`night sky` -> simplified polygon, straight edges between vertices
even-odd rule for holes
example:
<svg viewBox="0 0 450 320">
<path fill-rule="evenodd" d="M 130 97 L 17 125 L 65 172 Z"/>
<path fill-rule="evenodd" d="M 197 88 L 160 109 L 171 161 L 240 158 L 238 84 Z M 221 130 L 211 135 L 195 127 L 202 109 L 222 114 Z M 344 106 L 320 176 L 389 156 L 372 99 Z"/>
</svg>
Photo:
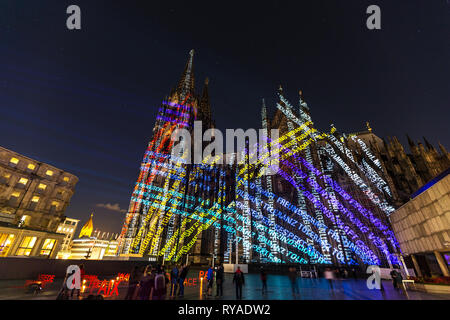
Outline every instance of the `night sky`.
<svg viewBox="0 0 450 320">
<path fill-rule="evenodd" d="M 450 5 L 448 0 L 420 1 L 238 1 L 128 1 L 72 0 L 39 1 L 1 0 L 0 8 L 0 145 L 75 174 L 80 180 L 65 215 L 85 221 L 93 209 L 95 227 L 104 231 L 119 232 L 130 197 L 161 101 L 180 78 L 190 49 L 195 49 L 194 68 L 197 88 L 201 89 L 205 77 L 209 77 L 212 112 L 218 128 L 260 128 L 261 99 L 265 98 L 270 110 L 274 110 L 277 88 L 281 83 L 291 104 L 298 105 L 298 90 L 302 89 L 317 128 L 328 131 L 331 122 L 342 132 L 365 130 L 365 122 L 369 121 L 375 133 L 381 137 L 397 135 L 406 145 L 406 132 L 416 141 L 424 136 L 436 147 L 438 141 L 450 149 L 449 117 L 450 97 Z M 66 7 L 72 4 L 80 6 L 82 14 L 82 30 L 71 31 L 66 28 Z M 366 29 L 366 7 L 372 4 L 381 6 L 381 30 Z M 109 209 L 104 206 L 109 203 L 119 205 Z"/>
</svg>

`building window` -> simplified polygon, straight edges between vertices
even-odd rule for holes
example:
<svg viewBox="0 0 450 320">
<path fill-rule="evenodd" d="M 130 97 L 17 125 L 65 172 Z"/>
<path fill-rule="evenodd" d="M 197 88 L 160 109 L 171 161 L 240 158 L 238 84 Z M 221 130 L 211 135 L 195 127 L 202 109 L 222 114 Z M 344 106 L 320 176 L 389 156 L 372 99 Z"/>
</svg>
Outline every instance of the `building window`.
<svg viewBox="0 0 450 320">
<path fill-rule="evenodd" d="M 30 163 L 29 165 L 28 163 L 27 169 L 30 169 L 28 170 L 33 171 L 34 170 L 36 166 L 34 164 Z"/>
<path fill-rule="evenodd" d="M 10 164 L 14 165 L 14 166 L 18 164 L 19 161 L 20 160 L 14 157 L 13 156 L 10 160 Z"/>
<path fill-rule="evenodd" d="M 38 190 L 39 189 L 43 191 L 46 189 L 47 185 L 46 185 L 42 183 L 41 182 L 38 186 Z"/>
<path fill-rule="evenodd" d="M 57 210 L 59 206 L 59 202 L 55 201 L 52 201 L 50 209 L 50 213 L 53 213 L 57 211 L 55 210 Z"/>
<path fill-rule="evenodd" d="M 29 206 L 30 209 L 35 209 L 39 201 L 40 197 L 38 196 L 33 196 L 31 200 L 31 202 Z"/>
<path fill-rule="evenodd" d="M 49 170 L 47 170 L 46 173 L 46 175 L 51 177 L 52 175 L 53 177 L 53 171 Z"/>
<path fill-rule="evenodd" d="M 7 184 L 11 176 L 11 174 L 9 173 L 4 173 L 1 177 L 0 182 L 4 184 Z"/>
<path fill-rule="evenodd" d="M 15 236 L 12 234 L 2 234 L 1 232 L 0 237 L 0 257 L 4 257 L 7 255 Z"/>
<path fill-rule="evenodd" d="M 20 192 L 13 192 L 11 195 L 11 197 L 15 197 L 16 198 L 20 197 Z"/>
<path fill-rule="evenodd" d="M 41 249 L 40 254 L 42 256 L 50 256 L 52 250 L 55 244 L 56 240 L 54 239 L 45 239 L 44 243 Z"/>
<path fill-rule="evenodd" d="M 65 176 L 63 179 L 64 182 L 69 182 L 69 177 Z"/>
<path fill-rule="evenodd" d="M 9 199 L 9 205 L 12 206 L 16 206 L 18 201 L 19 196 L 20 198 L 21 193 L 16 191 L 12 193 Z"/>
<path fill-rule="evenodd" d="M 29 237 L 24 237 L 16 253 L 17 256 L 28 256 L 31 254 L 31 250 L 32 250 L 36 242 L 37 238 L 35 237 L 27 236 Z"/>
<path fill-rule="evenodd" d="M 26 186 L 27 182 L 28 184 L 28 179 L 22 177 L 22 178 L 19 179 L 19 183 L 25 186 Z"/>
</svg>

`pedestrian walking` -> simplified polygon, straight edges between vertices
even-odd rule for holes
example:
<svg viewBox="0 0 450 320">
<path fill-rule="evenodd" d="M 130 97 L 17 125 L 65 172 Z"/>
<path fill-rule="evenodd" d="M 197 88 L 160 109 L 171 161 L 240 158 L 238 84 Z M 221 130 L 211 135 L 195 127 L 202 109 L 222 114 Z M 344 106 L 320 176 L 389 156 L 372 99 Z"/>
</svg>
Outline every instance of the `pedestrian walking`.
<svg viewBox="0 0 450 320">
<path fill-rule="evenodd" d="M 298 277 L 296 268 L 294 267 L 290 267 L 288 273 L 289 280 L 290 280 L 292 292 L 293 296 L 294 296 L 297 294 L 299 294 L 299 290 L 298 286 L 297 277 Z"/>
<path fill-rule="evenodd" d="M 75 274 L 75 270 L 74 270 L 70 273 L 67 272 L 63 281 L 63 283 L 61 289 L 58 294 L 56 300 L 68 300 L 69 298 L 69 289 L 67 283 L 69 276 L 71 276 Z M 72 283 L 74 283 L 73 281 Z"/>
<path fill-rule="evenodd" d="M 346 269 L 345 268 L 343 272 L 344 278 L 345 279 L 349 278 L 348 277 L 348 270 Z"/>
<path fill-rule="evenodd" d="M 403 277 L 401 273 L 397 271 L 396 281 L 397 285 L 397 289 L 398 288 L 403 292 L 405 291 L 405 287 L 403 285 Z"/>
<path fill-rule="evenodd" d="M 139 282 L 139 290 L 138 295 L 140 300 L 148 300 L 150 299 L 153 286 L 153 284 L 152 269 L 150 265 L 146 267 L 145 268 Z"/>
<path fill-rule="evenodd" d="M 355 269 L 356 268 L 352 268 L 352 274 L 355 281 L 357 280 L 357 273 Z"/>
<path fill-rule="evenodd" d="M 245 278 L 243 272 L 241 271 L 239 266 L 238 265 L 236 272 L 234 273 L 233 280 L 234 285 L 235 283 L 236 291 L 236 299 L 242 299 L 242 286 L 245 285 Z"/>
<path fill-rule="evenodd" d="M 179 281 L 179 288 L 178 295 L 179 297 L 183 297 L 184 295 L 184 282 L 187 276 L 187 275 L 189 268 L 187 264 L 183 265 L 181 271 L 180 270 Z"/>
<path fill-rule="evenodd" d="M 214 270 L 212 266 L 208 269 L 207 274 L 207 282 L 208 280 L 207 289 L 207 296 L 211 296 L 212 294 L 212 289 L 214 281 Z"/>
<path fill-rule="evenodd" d="M 124 299 L 127 300 L 131 300 L 133 299 L 141 277 L 142 277 L 139 266 L 135 265 L 137 266 L 134 266 L 130 274 L 130 275 L 128 283 L 128 287 L 126 295 Z"/>
<path fill-rule="evenodd" d="M 333 287 L 334 274 L 333 272 L 330 268 L 326 268 L 325 272 L 324 273 L 325 279 L 327 279 L 331 290 L 335 289 Z"/>
<path fill-rule="evenodd" d="M 260 277 L 262 284 L 262 294 L 266 294 L 267 292 L 267 274 L 264 269 L 265 268 L 261 267 L 260 272 Z"/>
<path fill-rule="evenodd" d="M 218 265 L 216 272 L 216 297 L 222 297 L 223 295 L 223 287 L 224 275 L 224 271 L 222 265 Z"/>
<path fill-rule="evenodd" d="M 173 297 L 176 295 L 177 288 L 179 280 L 179 270 L 177 265 L 174 265 L 171 271 L 170 275 L 171 287 L 170 292 L 170 296 Z"/>
<path fill-rule="evenodd" d="M 398 286 L 398 280 L 397 282 L 398 272 L 394 269 L 392 270 L 391 270 L 390 274 L 392 281 L 394 289 L 399 289 Z"/>
<path fill-rule="evenodd" d="M 164 300 L 167 292 L 166 282 L 167 284 L 167 278 L 164 274 L 164 271 L 161 266 L 158 266 L 154 280 L 154 288 L 152 298 L 154 300 Z"/>
</svg>

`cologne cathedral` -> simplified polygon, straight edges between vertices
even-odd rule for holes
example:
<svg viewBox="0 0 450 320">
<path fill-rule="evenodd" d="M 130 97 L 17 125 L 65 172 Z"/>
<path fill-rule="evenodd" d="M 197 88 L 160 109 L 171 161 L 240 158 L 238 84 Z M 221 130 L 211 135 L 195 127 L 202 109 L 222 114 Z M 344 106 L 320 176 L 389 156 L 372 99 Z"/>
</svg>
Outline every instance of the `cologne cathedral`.
<svg viewBox="0 0 450 320">
<path fill-rule="evenodd" d="M 230 155 L 218 154 L 201 164 L 188 164 L 183 154 L 173 155 L 175 141 L 171 138 L 177 129 L 185 129 L 193 134 L 194 121 L 202 121 L 203 132 L 214 127 L 206 78 L 201 94 L 196 93 L 193 66 L 193 51 L 191 51 L 180 81 L 162 103 L 157 116 L 151 140 L 148 144 L 119 239 L 119 255 L 146 256 L 158 261 L 185 262 L 200 264 L 229 263 L 281 263 L 313 265 L 379 265 L 388 267 L 400 263 L 400 248 L 389 222 L 389 215 L 424 183 L 449 166 L 450 156 L 440 144 L 440 154 L 425 140 L 427 150 L 420 143 L 417 147 L 409 138 L 412 154 L 407 154 L 396 138 L 387 142 L 377 137 L 367 123 L 367 131 L 345 134 L 331 124 L 329 132 L 321 132 L 314 127 L 309 107 L 300 90 L 296 105 L 288 100 L 281 86 L 276 93 L 278 101 L 270 114 L 263 99 L 261 113 L 261 128 L 266 138 L 252 150 L 247 139 L 246 148 Z M 236 159 L 232 162 L 216 161 L 224 157 Z M 278 129 L 278 136 L 270 136 L 274 129 Z M 182 139 L 179 144 L 188 143 Z M 267 174 L 269 168 L 274 174 Z"/>
</svg>

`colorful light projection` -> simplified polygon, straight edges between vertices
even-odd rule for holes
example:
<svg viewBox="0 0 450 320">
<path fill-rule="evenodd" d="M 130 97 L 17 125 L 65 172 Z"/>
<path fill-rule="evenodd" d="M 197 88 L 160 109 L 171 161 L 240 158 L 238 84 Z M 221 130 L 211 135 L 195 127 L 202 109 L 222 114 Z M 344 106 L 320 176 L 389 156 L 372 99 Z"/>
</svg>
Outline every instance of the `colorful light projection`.
<svg viewBox="0 0 450 320">
<path fill-rule="evenodd" d="M 196 225 L 194 225 L 190 230 L 186 231 L 189 232 L 189 233 L 193 231 L 194 228 L 195 230 L 196 226 L 197 228 L 199 224 Z M 210 221 L 208 224 L 207 222 L 205 223 L 205 221 L 203 221 L 199 220 L 202 222 L 208 226 L 212 224 L 213 221 Z M 191 217 L 196 218 L 195 215 L 188 215 Z M 198 235 L 199 231 L 199 229 L 197 232 Z M 247 219 L 243 219 L 244 221 Z M 203 225 L 202 230 L 204 227 Z M 258 238 L 261 239 L 261 237 Z M 179 213 L 178 211 L 177 213 Z"/>
<path fill-rule="evenodd" d="M 179 211 L 176 211 L 176 213 L 184 214 L 189 216 L 191 218 L 198 219 L 203 225 L 199 223 L 195 224 L 189 229 L 184 232 L 188 234 L 192 233 L 197 227 L 197 232 L 195 236 L 189 244 L 185 247 L 184 251 L 188 250 L 191 245 L 192 244 L 193 244 L 196 238 L 196 236 L 201 232 L 202 228 L 203 230 L 211 225 L 215 220 L 215 219 L 205 221 L 200 219 L 199 218 L 195 213 L 190 215 L 186 213 L 183 213 Z M 245 244 L 248 248 L 251 244 L 247 241 L 244 241 L 244 246 Z M 203 212 L 200 216 L 201 219 L 204 215 L 205 211 L 200 209 L 200 211 L 204 211 Z M 213 209 L 217 207 L 217 205 L 216 204 L 213 208 Z M 165 247 L 163 251 L 167 250 L 166 249 Z M 257 248 L 255 249 L 259 250 L 261 249 Z M 255 246 L 252 247 L 255 248 Z M 247 219 L 242 219 L 245 220 Z M 263 251 L 265 250 L 260 250 Z M 162 253 L 161 251 L 160 254 Z"/>
<path fill-rule="evenodd" d="M 334 160 L 338 162 L 342 166 L 344 170 L 349 176 L 367 196 L 370 200 L 376 204 L 389 216 L 395 209 L 387 203 L 383 198 L 380 202 L 380 199 L 371 191 L 370 187 L 363 183 L 359 176 L 348 167 L 345 163 L 336 153 L 332 154 Z M 285 114 L 287 118 L 296 123 L 300 126 L 311 123 L 310 117 L 306 117 L 309 121 L 306 122 L 302 121 L 295 116 L 290 109 L 294 109 L 289 103 L 283 96 L 280 91 L 278 94 L 282 103 L 277 103 L 277 108 Z M 351 152 L 340 144 L 331 133 L 328 137 L 332 140 L 335 144 L 350 160 L 354 162 L 353 155 L 352 157 Z M 362 146 L 371 159 L 376 158 L 370 152 L 363 142 L 359 139 L 358 143 Z M 318 138 L 317 134 L 313 134 L 312 137 Z M 287 109 L 282 105 L 286 105 L 289 107 Z M 325 149 L 329 152 L 330 152 L 330 149 Z M 391 195 L 388 190 L 388 195 Z M 363 169 L 362 171 L 366 173 Z M 302 114 L 305 112 L 301 112 Z M 379 164 L 379 160 L 377 163 Z M 315 133 L 316 131 L 312 132 Z"/>
<path fill-rule="evenodd" d="M 150 144 L 142 165 L 140 179 L 136 185 L 132 198 L 134 212 L 142 206 L 145 216 L 131 248 L 141 253 L 148 251 L 154 254 L 163 255 L 165 259 L 178 260 L 183 253 L 189 252 L 201 232 L 213 226 L 215 243 L 218 237 L 218 229 L 222 227 L 229 235 L 227 242 L 227 252 L 231 255 L 232 242 L 243 243 L 245 258 L 250 259 L 253 251 L 267 257 L 267 261 L 283 261 L 280 257 L 293 261 L 302 261 L 300 256 L 277 243 L 282 242 L 309 256 L 310 262 L 329 263 L 332 255 L 342 262 L 353 263 L 343 252 L 350 250 L 356 253 L 366 263 L 379 264 L 380 260 L 375 253 L 371 251 L 358 234 L 367 234 L 370 241 L 393 262 L 395 259 L 381 239 L 373 233 L 368 234 L 368 227 L 338 200 L 337 195 L 341 196 L 387 236 L 396 244 L 394 235 L 367 210 L 354 200 L 331 178 L 331 174 L 323 174 L 324 168 L 317 169 L 312 166 L 311 145 L 315 141 L 326 139 L 328 146 L 332 144 L 351 160 L 353 159 L 332 135 L 320 134 L 313 128 L 309 115 L 303 111 L 300 121 L 293 113 L 293 107 L 281 96 L 280 110 L 290 118 L 288 134 L 261 147 L 267 152 L 258 158 L 257 164 L 265 168 L 274 167 L 271 155 L 280 152 L 280 162 L 294 174 L 294 178 L 282 169 L 278 172 L 298 190 L 297 206 L 294 210 L 305 213 L 300 215 L 303 223 L 296 220 L 306 239 L 294 240 L 298 235 L 287 230 L 279 236 L 281 226 L 275 224 L 275 218 L 282 219 L 273 208 L 276 197 L 273 193 L 273 184 L 270 176 L 264 177 L 269 192 L 263 190 L 261 185 L 262 171 L 255 174 L 255 165 L 247 165 L 252 155 L 245 153 L 246 166 L 238 168 L 236 195 L 243 197 L 244 201 L 236 201 L 223 209 L 224 193 L 221 186 L 217 202 L 202 200 L 192 214 L 178 208 L 184 206 L 185 210 L 193 208 L 186 196 L 186 187 L 209 190 L 209 185 L 198 181 L 199 170 L 187 174 L 182 161 L 177 161 L 175 165 L 165 163 L 170 157 L 165 154 L 171 145 L 167 138 L 176 127 L 182 125 L 177 117 L 185 118 L 187 108 L 166 112 L 164 116 L 171 119 L 158 119 L 165 122 Z M 357 166 L 378 187 L 385 187 L 367 162 Z M 254 181 L 258 189 L 257 198 L 268 195 L 267 200 L 255 201 L 257 210 L 251 208 L 250 181 Z M 306 212 L 306 198 L 314 204 L 315 225 L 318 229 L 318 234 L 312 231 L 310 223 L 311 217 Z M 152 183 L 157 176 L 163 177 L 174 184 L 166 183 L 161 189 L 154 189 Z M 160 238 L 166 226 L 168 226 L 168 237 L 158 252 Z M 183 219 L 176 229 L 174 229 L 174 215 L 181 215 Z M 179 239 L 193 237 L 178 250 Z M 315 242 L 320 246 L 324 255 L 318 252 L 311 246 Z M 242 221 L 241 225 L 233 224 L 232 220 L 225 218 L 232 216 L 239 218 L 235 222 Z M 263 129 L 267 129 L 267 120 L 263 109 Z M 330 228 L 325 224 L 324 216 L 332 223 Z M 222 218 L 227 224 L 222 226 L 216 222 Z M 310 171 L 304 172 L 300 170 L 300 163 Z M 334 240 L 333 246 L 326 241 L 329 236 Z M 297 154 L 305 150 L 305 160 Z M 327 188 L 321 187 L 317 181 L 322 181 Z M 268 218 L 264 217 L 263 210 L 268 211 Z M 339 164 L 340 155 L 333 158 Z M 356 173 L 345 171 L 351 177 Z M 330 153 L 326 146 L 322 151 Z M 299 128 L 294 128 L 293 123 L 298 124 Z M 357 233 L 350 225 L 356 226 Z M 371 161 L 376 164 L 375 160 L 368 156 Z M 356 183 L 360 189 L 365 187 Z M 294 247 L 300 243 L 303 247 Z M 256 238 L 258 243 L 251 243 Z M 193 224 L 187 223 L 195 219 Z M 302 108 L 307 104 L 302 102 Z M 321 199 L 328 204 L 322 204 Z M 340 213 L 345 221 L 341 220 Z"/>
<path fill-rule="evenodd" d="M 398 244 L 393 235 L 392 231 L 389 230 L 384 232 L 384 234 L 388 236 L 390 240 L 394 247 L 398 247 Z M 278 149 L 277 151 L 277 146 L 272 143 L 271 145 L 273 148 L 274 152 L 279 152 L 279 149 L 284 147 L 278 144 Z M 283 109 L 284 113 L 288 116 L 293 116 L 291 112 L 286 109 Z M 394 257 L 388 253 L 387 252 L 386 250 L 383 250 L 390 258 L 396 261 L 396 257 Z M 382 248 L 379 249 L 385 249 L 385 245 L 380 241 L 378 246 Z M 289 152 L 288 155 L 296 155 L 296 152 Z M 362 206 L 361 206 L 358 203 L 357 207 L 361 212 Z M 308 179 L 308 180 L 314 187 L 315 182 Z M 319 176 L 321 173 L 320 171 L 316 169 L 315 172 L 318 173 Z M 379 222 L 376 221 L 375 223 L 379 228 Z M 373 219 L 373 215 L 371 214 L 368 216 L 372 219 Z M 322 138 L 327 135 L 322 134 L 320 137 L 321 138 Z M 241 168 L 241 174 L 245 169 L 247 168 L 243 168 L 242 170 Z M 344 208 L 344 209 L 345 211 L 345 207 L 343 207 L 341 204 L 340 209 Z M 335 200 L 331 201 L 335 204 L 336 204 L 336 201 Z M 352 204 L 355 204 L 355 202 L 352 198 L 351 200 L 353 200 Z M 295 121 L 300 124 L 301 122 L 299 121 Z M 322 174 L 322 178 L 325 178 L 324 174 L 323 176 Z M 283 139 L 279 139 L 277 142 L 282 140 Z M 303 125 L 304 127 L 305 123 L 304 123 L 300 125 Z M 315 132 L 316 131 L 311 132 L 314 134 Z M 265 157 L 262 157 L 262 161 L 263 159 Z M 348 210 L 346 211 L 347 213 L 348 211 Z M 368 211 L 366 210 L 365 210 L 366 212 Z"/>
<path fill-rule="evenodd" d="M 141 170 L 134 190 L 132 196 L 132 201 L 121 232 L 119 247 L 125 246 L 126 248 L 122 251 L 141 253 L 145 252 L 151 238 L 153 239 L 150 245 L 152 251 L 158 244 L 157 237 L 153 237 L 154 233 L 159 234 L 163 224 L 161 219 L 156 219 L 154 210 L 150 211 L 148 206 L 141 207 L 143 202 L 133 200 L 134 199 L 141 199 L 146 193 L 145 187 L 149 185 L 159 176 L 165 176 L 169 182 L 172 176 L 177 176 L 181 180 L 177 183 L 185 182 L 182 172 L 185 170 L 181 165 L 186 161 L 178 161 L 170 166 L 166 163 L 170 158 L 171 148 L 173 144 L 171 140 L 171 136 L 174 131 L 179 128 L 188 126 L 187 123 L 173 122 L 166 119 L 158 119 L 156 126 L 157 130 L 147 149 L 141 166 Z M 187 118 L 183 116 L 181 120 L 177 117 L 187 111 L 193 112 L 195 117 L 196 112 L 194 107 L 185 105 L 185 101 L 191 96 L 187 94 L 185 100 L 181 105 L 175 102 L 164 102 L 165 110 L 172 120 L 182 121 Z M 131 244 L 121 244 L 128 231 L 132 233 L 140 222 L 140 226 L 136 236 Z M 168 184 L 164 189 L 162 196 L 162 203 L 167 198 Z M 143 222 L 139 221 L 140 211 L 145 215 Z M 145 232 L 148 224 L 150 224 L 149 232 Z M 173 186 L 172 190 L 176 190 L 178 186 Z M 173 110 L 168 108 L 168 106 L 176 108 Z M 154 226 L 156 222 L 159 226 Z M 144 238 L 143 233 L 147 233 Z"/>
<path fill-rule="evenodd" d="M 210 223 L 206 225 L 211 225 L 213 223 Z M 197 235 L 199 232 L 199 230 L 197 230 Z M 198 226 L 194 226 L 194 228 L 196 227 Z M 203 230 L 203 227 L 202 228 Z"/>
<path fill-rule="evenodd" d="M 362 206 L 358 203 L 340 188 L 336 182 L 331 179 L 326 179 L 326 175 L 322 175 L 321 171 L 318 170 L 312 166 L 309 162 L 297 155 L 293 157 L 301 160 L 304 165 L 318 176 L 320 176 L 328 182 L 331 180 L 333 186 L 337 187 L 336 189 L 340 194 L 344 196 L 344 199 L 349 200 L 351 204 L 355 206 L 359 209 L 362 209 Z M 368 214 L 369 218 L 374 225 L 380 229 L 388 238 L 395 247 L 398 247 L 398 243 L 395 238 L 392 231 L 387 228 L 386 226 L 382 225 L 379 219 L 375 218 L 371 212 L 367 210 L 360 210 Z M 386 251 L 386 247 L 378 237 L 371 235 L 372 240 L 374 238 L 379 247 L 381 247 L 386 254 L 388 256 L 397 261 L 396 257 L 394 257 Z M 308 183 L 314 188 L 319 188 L 319 189 L 316 189 L 322 196 L 327 197 L 327 193 L 320 189 L 321 188 L 318 185 L 309 179 L 307 179 Z M 300 169 L 299 169 L 285 161 L 282 163 L 292 168 L 294 172 L 301 173 Z M 346 213 L 350 213 L 343 205 L 338 202 L 339 209 Z M 286 178 L 291 184 L 295 185 L 290 176 L 284 173 Z M 322 210 L 328 210 L 319 203 L 314 199 L 309 199 L 314 203 L 325 208 Z M 303 189 L 303 193 L 309 195 L 309 191 Z M 279 149 L 287 149 L 280 145 L 279 145 Z M 324 212 L 329 216 L 331 216 L 328 211 Z M 364 231 L 360 226 L 361 231 L 367 232 L 368 228 Z M 354 219 L 352 215 L 350 215 L 350 220 Z M 354 223 L 360 224 L 358 219 L 358 222 L 352 221 Z M 296 185 L 296 187 L 303 187 L 300 185 Z M 306 176 L 303 172 L 303 177 L 306 178 Z M 278 173 L 282 173 L 280 169 Z"/>
</svg>

